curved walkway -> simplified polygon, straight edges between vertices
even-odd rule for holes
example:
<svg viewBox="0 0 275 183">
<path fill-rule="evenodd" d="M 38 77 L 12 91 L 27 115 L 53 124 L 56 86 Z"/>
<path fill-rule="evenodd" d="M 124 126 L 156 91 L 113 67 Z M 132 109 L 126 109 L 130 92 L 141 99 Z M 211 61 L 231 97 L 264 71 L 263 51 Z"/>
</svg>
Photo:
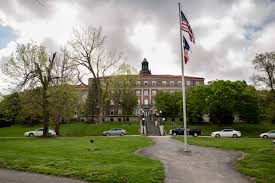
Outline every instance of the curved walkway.
<svg viewBox="0 0 275 183">
<path fill-rule="evenodd" d="M 34 173 L 25 172 L 13 171 L 15 170 L 0 169 L 0 183 L 84 183 L 86 182 L 75 180 L 69 179 L 67 178 L 51 176 L 38 174 Z"/>
<path fill-rule="evenodd" d="M 184 148 L 184 144 L 167 136 L 161 137 L 150 137 L 157 142 L 154 146 L 147 147 L 138 151 L 140 153 L 146 156 L 161 160 L 164 164 L 165 168 L 165 183 L 245 183 L 252 182 L 235 170 L 232 163 L 240 157 L 240 153 L 231 151 L 227 151 L 219 149 L 202 147 L 190 145 L 188 146 L 188 150 L 191 150 L 191 152 L 183 152 Z"/>
</svg>

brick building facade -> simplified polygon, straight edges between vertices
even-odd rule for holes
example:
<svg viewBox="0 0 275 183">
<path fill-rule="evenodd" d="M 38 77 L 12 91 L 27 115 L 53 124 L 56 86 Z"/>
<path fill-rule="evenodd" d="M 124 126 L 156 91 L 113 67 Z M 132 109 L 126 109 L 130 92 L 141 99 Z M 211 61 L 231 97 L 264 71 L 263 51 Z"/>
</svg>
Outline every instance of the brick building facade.
<svg viewBox="0 0 275 183">
<path fill-rule="evenodd" d="M 145 57 L 142 63 L 142 67 L 139 73 L 137 80 L 136 86 L 134 89 L 136 95 L 138 99 L 137 102 L 137 106 L 131 117 L 129 117 L 136 121 L 136 116 L 139 116 L 140 110 L 145 108 L 148 109 L 155 109 L 155 98 L 159 92 L 168 92 L 173 93 L 177 91 L 182 91 L 182 75 L 157 75 L 151 74 L 148 62 Z M 117 110 L 112 100 L 110 102 L 110 108 L 105 113 L 105 121 L 120 121 L 121 111 L 119 108 Z M 186 88 L 198 85 L 204 85 L 204 78 L 198 77 L 185 76 L 185 84 Z M 88 87 L 81 87 L 81 91 L 84 99 L 88 94 Z"/>
</svg>

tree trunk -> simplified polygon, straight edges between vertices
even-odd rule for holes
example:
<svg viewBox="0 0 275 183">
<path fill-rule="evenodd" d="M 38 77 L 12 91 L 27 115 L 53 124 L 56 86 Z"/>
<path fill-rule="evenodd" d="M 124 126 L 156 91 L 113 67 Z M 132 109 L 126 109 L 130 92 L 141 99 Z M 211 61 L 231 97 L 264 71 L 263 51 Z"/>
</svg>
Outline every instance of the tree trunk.
<svg viewBox="0 0 275 183">
<path fill-rule="evenodd" d="M 42 108 L 43 112 L 43 119 L 44 123 L 43 136 L 46 136 L 44 137 L 48 136 L 48 132 L 49 118 L 50 114 L 49 113 L 49 103 L 47 93 L 47 87 L 43 87 L 43 100 L 42 98 L 43 102 Z"/>
<path fill-rule="evenodd" d="M 55 131 L 57 136 L 61 135 L 60 134 L 59 126 L 60 124 L 61 119 L 60 116 L 57 116 L 55 120 Z"/>
</svg>

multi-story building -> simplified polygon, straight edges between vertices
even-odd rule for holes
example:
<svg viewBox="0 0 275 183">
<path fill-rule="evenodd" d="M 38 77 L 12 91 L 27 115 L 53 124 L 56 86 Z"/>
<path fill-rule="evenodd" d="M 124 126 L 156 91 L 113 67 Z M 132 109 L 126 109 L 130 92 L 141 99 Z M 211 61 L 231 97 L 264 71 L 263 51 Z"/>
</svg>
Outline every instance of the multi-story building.
<svg viewBox="0 0 275 183">
<path fill-rule="evenodd" d="M 151 74 L 148 62 L 145 57 L 142 63 L 142 67 L 137 78 L 136 88 L 134 88 L 137 99 L 138 97 L 136 110 L 133 112 L 133 116 L 129 119 L 135 119 L 140 113 L 140 109 L 155 109 L 155 98 L 159 92 L 166 92 L 173 93 L 177 91 L 182 91 L 182 75 L 157 75 Z M 111 100 L 109 110 L 105 112 L 105 121 L 121 121 L 121 112 L 120 108 L 116 109 L 114 108 L 118 105 L 115 105 L 113 100 Z M 204 85 L 204 78 L 200 77 L 185 76 L 185 84 L 186 88 L 199 85 Z M 80 89 L 86 97 L 88 93 L 88 87 L 84 87 Z"/>
<path fill-rule="evenodd" d="M 136 91 L 136 95 L 138 98 L 138 104 L 136 112 L 138 115 L 141 108 L 154 108 L 155 106 L 155 98 L 158 93 L 162 92 L 166 92 L 173 93 L 177 91 L 181 91 L 182 89 L 182 76 L 180 75 L 157 75 L 151 74 L 151 72 L 149 69 L 149 64 L 148 62 L 145 58 L 142 63 L 142 68 L 139 74 L 139 75 L 135 90 Z M 185 76 L 185 84 L 186 88 L 187 88 L 198 85 L 204 85 L 204 78 L 198 77 Z"/>
</svg>

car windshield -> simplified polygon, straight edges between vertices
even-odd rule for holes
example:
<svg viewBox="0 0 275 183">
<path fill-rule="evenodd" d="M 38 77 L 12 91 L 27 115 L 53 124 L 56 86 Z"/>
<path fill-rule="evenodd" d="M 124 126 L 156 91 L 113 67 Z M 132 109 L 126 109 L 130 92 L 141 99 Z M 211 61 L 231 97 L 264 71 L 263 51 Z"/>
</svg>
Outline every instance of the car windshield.
<svg viewBox="0 0 275 183">
<path fill-rule="evenodd" d="M 39 128 L 41 129 L 37 129 L 36 131 L 43 131 L 43 128 Z"/>
</svg>

